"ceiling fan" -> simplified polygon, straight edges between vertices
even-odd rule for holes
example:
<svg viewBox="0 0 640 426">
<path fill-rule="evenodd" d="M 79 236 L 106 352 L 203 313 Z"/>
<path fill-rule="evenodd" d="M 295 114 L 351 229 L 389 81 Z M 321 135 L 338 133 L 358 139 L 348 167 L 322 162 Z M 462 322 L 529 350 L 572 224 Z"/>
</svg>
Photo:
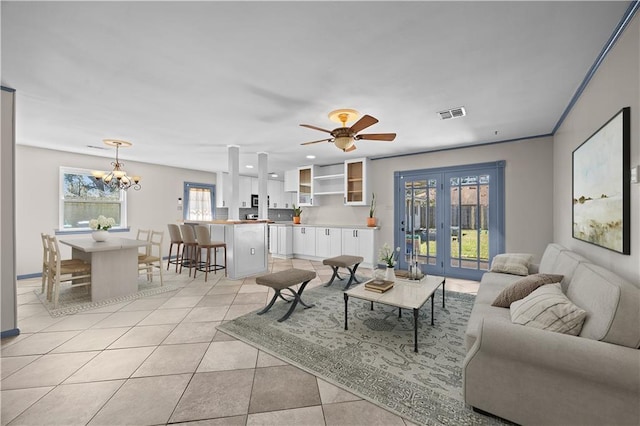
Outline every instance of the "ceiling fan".
<svg viewBox="0 0 640 426">
<path fill-rule="evenodd" d="M 354 120 L 359 116 L 358 112 L 352 109 L 339 109 L 329 113 L 329 119 L 342 123 L 342 126 L 332 130 L 329 130 L 306 124 L 300 124 L 300 126 L 309 128 L 329 133 L 332 137 L 324 139 L 303 143 L 300 145 L 308 145 L 323 142 L 327 142 L 334 143 L 335 146 L 345 152 L 356 150 L 355 141 L 359 140 L 392 141 L 396 138 L 396 133 L 359 134 L 357 133 L 377 123 L 377 119 L 369 115 L 365 115 L 350 127 L 346 127 L 346 123 Z"/>
</svg>

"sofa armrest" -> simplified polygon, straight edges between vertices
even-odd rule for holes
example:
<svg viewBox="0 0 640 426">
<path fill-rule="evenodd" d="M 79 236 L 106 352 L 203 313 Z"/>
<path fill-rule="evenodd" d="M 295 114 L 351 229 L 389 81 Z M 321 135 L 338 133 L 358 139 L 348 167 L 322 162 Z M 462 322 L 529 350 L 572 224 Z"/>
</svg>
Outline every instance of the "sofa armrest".
<svg viewBox="0 0 640 426">
<path fill-rule="evenodd" d="M 485 318 L 479 325 L 478 337 L 464 360 L 463 371 L 464 378 L 463 389 L 465 403 L 520 424 L 567 424 L 574 425 L 621 424 L 638 424 L 640 420 L 640 408 L 637 403 L 640 398 L 640 350 L 569 335 L 551 332 L 515 324 L 504 318 Z"/>
<path fill-rule="evenodd" d="M 537 366 L 544 371 L 559 371 L 565 374 L 580 376 L 586 380 L 614 385 L 632 392 L 640 393 L 640 350 L 570 335 L 552 332 L 516 324 L 503 319 L 487 318 L 481 322 L 478 338 L 465 359 L 465 368 L 476 352 L 483 352 L 499 358 L 509 358 L 528 365 Z"/>
</svg>

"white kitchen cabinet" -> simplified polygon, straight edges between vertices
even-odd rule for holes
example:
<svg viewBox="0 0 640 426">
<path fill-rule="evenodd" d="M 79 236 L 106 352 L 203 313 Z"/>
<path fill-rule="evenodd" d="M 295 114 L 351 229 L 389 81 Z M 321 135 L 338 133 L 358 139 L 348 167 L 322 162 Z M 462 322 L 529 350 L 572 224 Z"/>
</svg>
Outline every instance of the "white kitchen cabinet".
<svg viewBox="0 0 640 426">
<path fill-rule="evenodd" d="M 299 170 L 295 169 L 285 171 L 284 180 L 284 192 L 298 192 L 298 171 Z"/>
<path fill-rule="evenodd" d="M 293 230 L 293 251 L 294 255 L 315 257 L 315 246 L 316 234 L 315 227 L 296 226 L 292 226 Z"/>
<path fill-rule="evenodd" d="M 221 208 L 228 207 L 230 188 L 231 184 L 229 174 L 225 172 L 217 172 L 216 179 L 216 195 L 215 193 L 216 201 L 216 207 Z"/>
<path fill-rule="evenodd" d="M 375 238 L 376 234 L 374 229 L 360 229 L 344 228 L 342 231 L 342 254 L 347 255 L 361 256 L 364 258 L 362 266 L 370 267 L 377 263 L 375 252 L 376 243 Z"/>
<path fill-rule="evenodd" d="M 327 258 L 339 256 L 342 254 L 342 234 L 340 228 L 318 227 L 316 229 L 316 236 L 315 255 L 316 257 Z"/>
<path fill-rule="evenodd" d="M 270 238 L 269 242 L 270 252 L 273 257 L 282 258 L 293 258 L 293 227 L 290 225 L 269 225 Z"/>
<path fill-rule="evenodd" d="M 370 200 L 370 190 L 368 186 L 369 164 L 369 159 L 365 158 L 346 160 L 344 163 L 344 173 L 345 177 L 344 182 L 344 187 L 345 205 L 358 206 L 368 205 Z"/>
<path fill-rule="evenodd" d="M 239 208 L 251 208 L 251 195 L 255 192 L 253 192 L 253 187 L 252 177 L 246 176 L 239 176 Z"/>
<path fill-rule="evenodd" d="M 268 180 L 269 208 L 276 209 L 280 209 L 284 208 L 285 200 L 284 201 L 285 194 L 283 190 L 283 182 L 276 180 Z"/>
<path fill-rule="evenodd" d="M 278 251 L 278 226 L 276 225 L 270 225 L 268 226 L 269 238 L 269 253 L 273 255 L 276 255 Z"/>
<path fill-rule="evenodd" d="M 298 167 L 298 191 L 297 204 L 299 206 L 314 206 L 314 182 L 315 166 Z M 316 201 L 315 205 L 317 205 Z"/>
</svg>

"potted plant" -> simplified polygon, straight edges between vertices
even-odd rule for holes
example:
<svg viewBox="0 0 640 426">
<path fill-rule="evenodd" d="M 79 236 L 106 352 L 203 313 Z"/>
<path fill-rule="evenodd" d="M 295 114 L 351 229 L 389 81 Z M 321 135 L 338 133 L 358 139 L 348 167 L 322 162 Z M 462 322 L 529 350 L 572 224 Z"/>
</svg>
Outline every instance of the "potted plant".
<svg viewBox="0 0 640 426">
<path fill-rule="evenodd" d="M 375 193 L 372 193 L 372 197 L 370 205 L 369 217 L 367 219 L 367 226 L 370 227 L 375 227 L 376 225 L 376 219 L 374 216 L 375 211 L 376 207 L 375 202 Z"/>
<path fill-rule="evenodd" d="M 302 210 L 301 208 L 295 206 L 295 204 L 293 204 L 293 220 L 294 224 L 300 224 L 300 217 Z"/>
<path fill-rule="evenodd" d="M 379 261 L 383 262 L 386 266 L 385 277 L 386 280 L 393 281 L 395 280 L 395 266 L 397 263 L 397 257 L 400 252 L 400 247 L 396 247 L 395 251 L 385 242 L 379 251 Z"/>
</svg>

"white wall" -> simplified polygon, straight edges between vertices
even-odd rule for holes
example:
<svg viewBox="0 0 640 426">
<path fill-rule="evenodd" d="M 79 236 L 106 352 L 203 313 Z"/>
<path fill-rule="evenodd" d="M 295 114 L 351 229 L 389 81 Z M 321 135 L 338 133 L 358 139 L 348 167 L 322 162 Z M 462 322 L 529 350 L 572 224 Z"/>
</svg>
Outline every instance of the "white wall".
<svg viewBox="0 0 640 426">
<path fill-rule="evenodd" d="M 553 211 L 552 207 L 553 193 L 553 149 L 551 137 L 546 137 L 512 142 L 376 160 L 371 162 L 371 190 L 376 193 L 378 223 L 381 228 L 378 242 L 393 244 L 393 199 L 394 171 L 400 171 L 443 167 L 505 160 L 505 217 L 505 251 L 533 253 L 539 259 L 546 246 L 553 238 Z M 358 224 L 365 225 L 369 207 L 344 207 L 342 196 L 325 196 L 320 198 L 321 205 L 317 207 L 306 207 L 302 215 L 302 223 L 315 224 Z"/>
<path fill-rule="evenodd" d="M 631 255 L 623 255 L 572 238 L 572 152 L 623 107 L 631 106 L 631 165 L 640 165 L 640 14 L 637 14 L 608 55 L 559 129 L 554 136 L 554 240 L 599 264 L 614 271 L 639 286 L 640 277 L 640 184 L 631 184 Z"/>
<path fill-rule="evenodd" d="M 42 250 L 40 232 L 52 233 L 58 228 L 59 196 L 59 168 L 62 166 L 101 170 L 109 169 L 113 157 L 100 157 L 69 153 L 18 145 L 16 151 L 16 232 L 17 276 L 41 272 Z M 187 181 L 213 184 L 216 180 L 216 173 L 212 173 L 128 161 L 124 158 L 125 169 L 129 174 L 142 175 L 142 189 L 138 191 L 130 189 L 128 196 L 128 224 L 131 229 L 131 233 L 118 233 L 117 236 L 135 238 L 138 228 L 148 228 L 165 231 L 165 245 L 163 255 L 168 255 L 169 238 L 167 224 L 174 223 L 181 218 L 181 213 L 177 209 L 177 199 L 183 197 L 183 183 Z M 65 246 L 61 246 L 65 256 L 70 257 L 70 250 Z M 66 236 L 63 238 L 75 238 L 78 236 Z"/>
</svg>

